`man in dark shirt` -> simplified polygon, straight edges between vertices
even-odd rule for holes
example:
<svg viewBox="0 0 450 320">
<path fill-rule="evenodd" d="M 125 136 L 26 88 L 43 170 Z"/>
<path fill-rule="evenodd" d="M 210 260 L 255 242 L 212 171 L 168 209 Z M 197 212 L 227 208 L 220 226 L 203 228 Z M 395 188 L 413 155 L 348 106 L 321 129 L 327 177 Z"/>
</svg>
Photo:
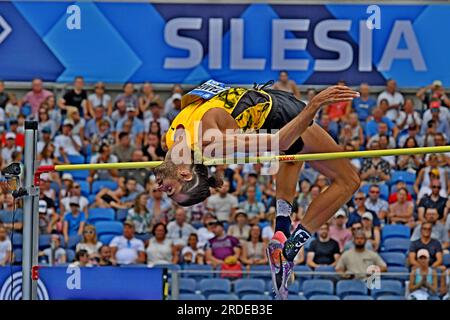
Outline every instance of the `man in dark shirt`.
<svg viewBox="0 0 450 320">
<path fill-rule="evenodd" d="M 441 245 L 439 241 L 431 238 L 431 234 L 433 225 L 428 222 L 424 222 L 426 223 L 422 223 L 421 232 L 421 238 L 415 241 L 411 242 L 409 253 L 409 262 L 412 267 L 418 267 L 417 254 L 418 250 L 423 249 L 427 249 L 430 254 L 430 263 L 431 267 L 436 268 L 443 268 L 443 254 Z"/>
<path fill-rule="evenodd" d="M 340 256 L 340 250 L 338 242 L 330 238 L 329 233 L 329 225 L 330 224 L 326 223 L 320 227 L 318 233 L 319 237 L 317 239 L 313 240 L 308 250 L 307 259 L 307 265 L 311 267 L 311 268 L 315 268 L 321 265 L 328 265 L 335 266 L 336 263 Z"/>
<path fill-rule="evenodd" d="M 9 98 L 8 94 L 5 92 L 5 88 L 4 83 L 1 79 L 0 81 L 0 108 L 5 109 L 7 103 Z"/>
<path fill-rule="evenodd" d="M 76 107 L 82 117 L 86 114 L 85 111 L 85 102 L 87 99 L 87 93 L 84 89 L 84 80 L 82 76 L 77 76 L 74 80 L 74 85 L 73 83 L 74 88 L 66 92 L 63 97 L 60 101 L 60 106 L 62 110 L 63 115 L 67 113 L 66 107 L 71 106 Z"/>
<path fill-rule="evenodd" d="M 437 209 L 439 215 L 439 219 L 443 224 L 446 221 L 442 221 L 444 218 L 444 212 L 447 202 L 447 198 L 442 197 L 439 193 L 441 188 L 440 179 L 433 179 L 430 186 L 432 191 L 430 195 L 423 196 L 419 203 L 418 208 L 418 217 L 420 221 L 425 221 L 424 216 L 425 211 L 429 208 L 433 208 Z"/>
</svg>

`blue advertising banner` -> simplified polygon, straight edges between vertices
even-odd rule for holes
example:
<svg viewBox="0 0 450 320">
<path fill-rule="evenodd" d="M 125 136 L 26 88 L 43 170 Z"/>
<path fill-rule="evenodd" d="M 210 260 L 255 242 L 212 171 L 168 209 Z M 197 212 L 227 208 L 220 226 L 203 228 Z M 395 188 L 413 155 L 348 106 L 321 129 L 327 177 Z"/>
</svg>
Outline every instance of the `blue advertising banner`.
<svg viewBox="0 0 450 320">
<path fill-rule="evenodd" d="M 163 300 L 163 269 L 159 268 L 105 267 L 82 268 L 72 267 L 43 267 L 39 269 L 38 292 L 38 298 L 41 300 L 66 300 L 70 299 L 109 300 Z M 9 267 L 0 267 L 0 300 L 21 299 L 22 295 L 22 273 L 20 267 L 15 267 L 11 270 Z"/>
<path fill-rule="evenodd" d="M 335 83 L 342 78 L 350 84 L 358 84 L 363 81 L 381 86 L 387 78 L 395 78 L 400 86 L 425 86 L 437 78 L 450 85 L 450 59 L 446 58 L 450 47 L 447 34 L 450 29 L 450 5 L 400 5 L 338 4 L 316 5 L 230 4 L 165 4 L 110 2 L 42 2 L 14 1 L 0 3 L 0 78 L 13 81 L 28 80 L 37 76 L 49 81 L 70 82 L 77 75 L 83 75 L 87 81 L 124 82 L 184 83 L 193 84 L 212 78 L 228 84 L 250 84 L 277 78 L 279 70 L 287 70 L 299 84 L 316 85 Z"/>
</svg>

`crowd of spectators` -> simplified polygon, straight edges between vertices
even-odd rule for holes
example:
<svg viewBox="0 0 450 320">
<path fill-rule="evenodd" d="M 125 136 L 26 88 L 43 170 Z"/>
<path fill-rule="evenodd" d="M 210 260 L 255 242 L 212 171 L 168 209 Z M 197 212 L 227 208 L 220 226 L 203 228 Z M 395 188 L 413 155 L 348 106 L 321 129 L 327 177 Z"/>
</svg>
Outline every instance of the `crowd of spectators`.
<svg viewBox="0 0 450 320">
<path fill-rule="evenodd" d="M 51 235 L 51 247 L 42 250 L 39 255 L 42 263 L 66 264 L 71 262 L 64 249 L 73 237 L 78 237 L 74 264 L 84 266 L 134 264 L 207 264 L 237 273 L 248 266 L 266 264 L 265 248 L 274 231 L 275 210 L 274 205 L 275 190 L 274 176 L 264 175 L 265 165 L 247 164 L 211 167 L 215 172 L 223 175 L 226 182 L 203 203 L 187 208 L 178 207 L 155 187 L 155 179 L 150 170 L 91 170 L 84 178 L 71 173 L 42 175 L 39 201 L 40 233 Z M 410 228 L 410 249 L 407 259 L 412 271 L 412 291 L 435 286 L 434 272 L 439 269 L 443 279 L 448 272 L 443 263 L 443 256 L 450 248 L 449 153 L 438 154 L 393 156 L 351 160 L 362 180 L 361 190 L 319 230 L 305 252 L 301 252 L 295 262 L 314 269 L 323 265 L 333 266 L 346 277 L 359 277 L 366 272 L 368 260 L 385 272 L 386 264 L 379 255 L 382 229 L 394 223 Z M 0 168 L 13 161 L 21 161 L 24 144 L 24 121 L 31 118 L 39 120 L 38 165 L 81 162 L 86 163 L 103 163 L 133 161 L 156 161 L 164 158 L 166 148 L 164 136 L 171 122 L 180 111 L 183 88 L 174 84 L 170 97 L 165 100 L 155 92 L 150 82 L 139 85 L 124 83 L 122 92 L 113 98 L 104 83 L 95 83 L 92 93 L 87 91 L 82 77 L 76 77 L 70 88 L 60 97 L 45 89 L 41 79 L 33 79 L 31 91 L 18 98 L 0 81 Z M 359 88 L 361 96 L 351 101 L 325 106 L 315 120 L 347 151 L 448 145 L 450 135 L 450 101 L 439 79 L 418 91 L 415 97 L 405 97 L 397 87 L 395 80 L 389 79 L 384 90 L 376 96 L 368 84 L 362 83 Z M 21 233 L 21 204 L 5 191 L 0 196 L 0 266 L 14 260 L 9 232 Z M 313 199 L 327 188 L 329 183 L 326 177 L 310 168 L 305 168 L 299 177 L 297 198 L 294 203 L 293 228 L 301 221 Z M 102 244 L 96 233 L 95 224 L 90 223 L 89 211 L 95 208 L 110 208 L 123 215 L 123 233 Z M 306 102 L 315 95 L 314 88 L 302 93 L 285 71 L 273 87 L 292 92 L 297 98 Z M 94 191 L 96 181 L 109 181 L 108 186 Z"/>
</svg>

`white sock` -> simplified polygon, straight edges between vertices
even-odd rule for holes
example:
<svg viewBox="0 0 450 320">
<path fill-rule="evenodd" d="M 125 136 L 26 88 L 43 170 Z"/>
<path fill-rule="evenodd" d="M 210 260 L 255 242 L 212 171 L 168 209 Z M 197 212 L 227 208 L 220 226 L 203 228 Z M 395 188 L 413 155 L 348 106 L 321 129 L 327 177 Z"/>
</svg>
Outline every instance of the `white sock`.
<svg viewBox="0 0 450 320">
<path fill-rule="evenodd" d="M 276 204 L 276 216 L 283 216 L 290 217 L 290 216 L 292 212 L 292 205 L 288 202 L 282 199 L 277 199 Z"/>
</svg>

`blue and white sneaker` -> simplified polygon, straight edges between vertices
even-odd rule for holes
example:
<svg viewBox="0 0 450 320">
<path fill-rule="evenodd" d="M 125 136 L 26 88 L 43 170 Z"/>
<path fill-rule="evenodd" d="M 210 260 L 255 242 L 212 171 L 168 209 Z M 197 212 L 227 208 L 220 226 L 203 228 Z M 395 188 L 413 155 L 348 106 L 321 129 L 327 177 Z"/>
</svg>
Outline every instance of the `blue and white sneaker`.
<svg viewBox="0 0 450 320">
<path fill-rule="evenodd" d="M 283 253 L 284 257 L 289 261 L 293 261 L 300 250 L 311 237 L 311 235 L 300 223 L 295 230 L 287 240 L 284 244 Z"/>
</svg>

